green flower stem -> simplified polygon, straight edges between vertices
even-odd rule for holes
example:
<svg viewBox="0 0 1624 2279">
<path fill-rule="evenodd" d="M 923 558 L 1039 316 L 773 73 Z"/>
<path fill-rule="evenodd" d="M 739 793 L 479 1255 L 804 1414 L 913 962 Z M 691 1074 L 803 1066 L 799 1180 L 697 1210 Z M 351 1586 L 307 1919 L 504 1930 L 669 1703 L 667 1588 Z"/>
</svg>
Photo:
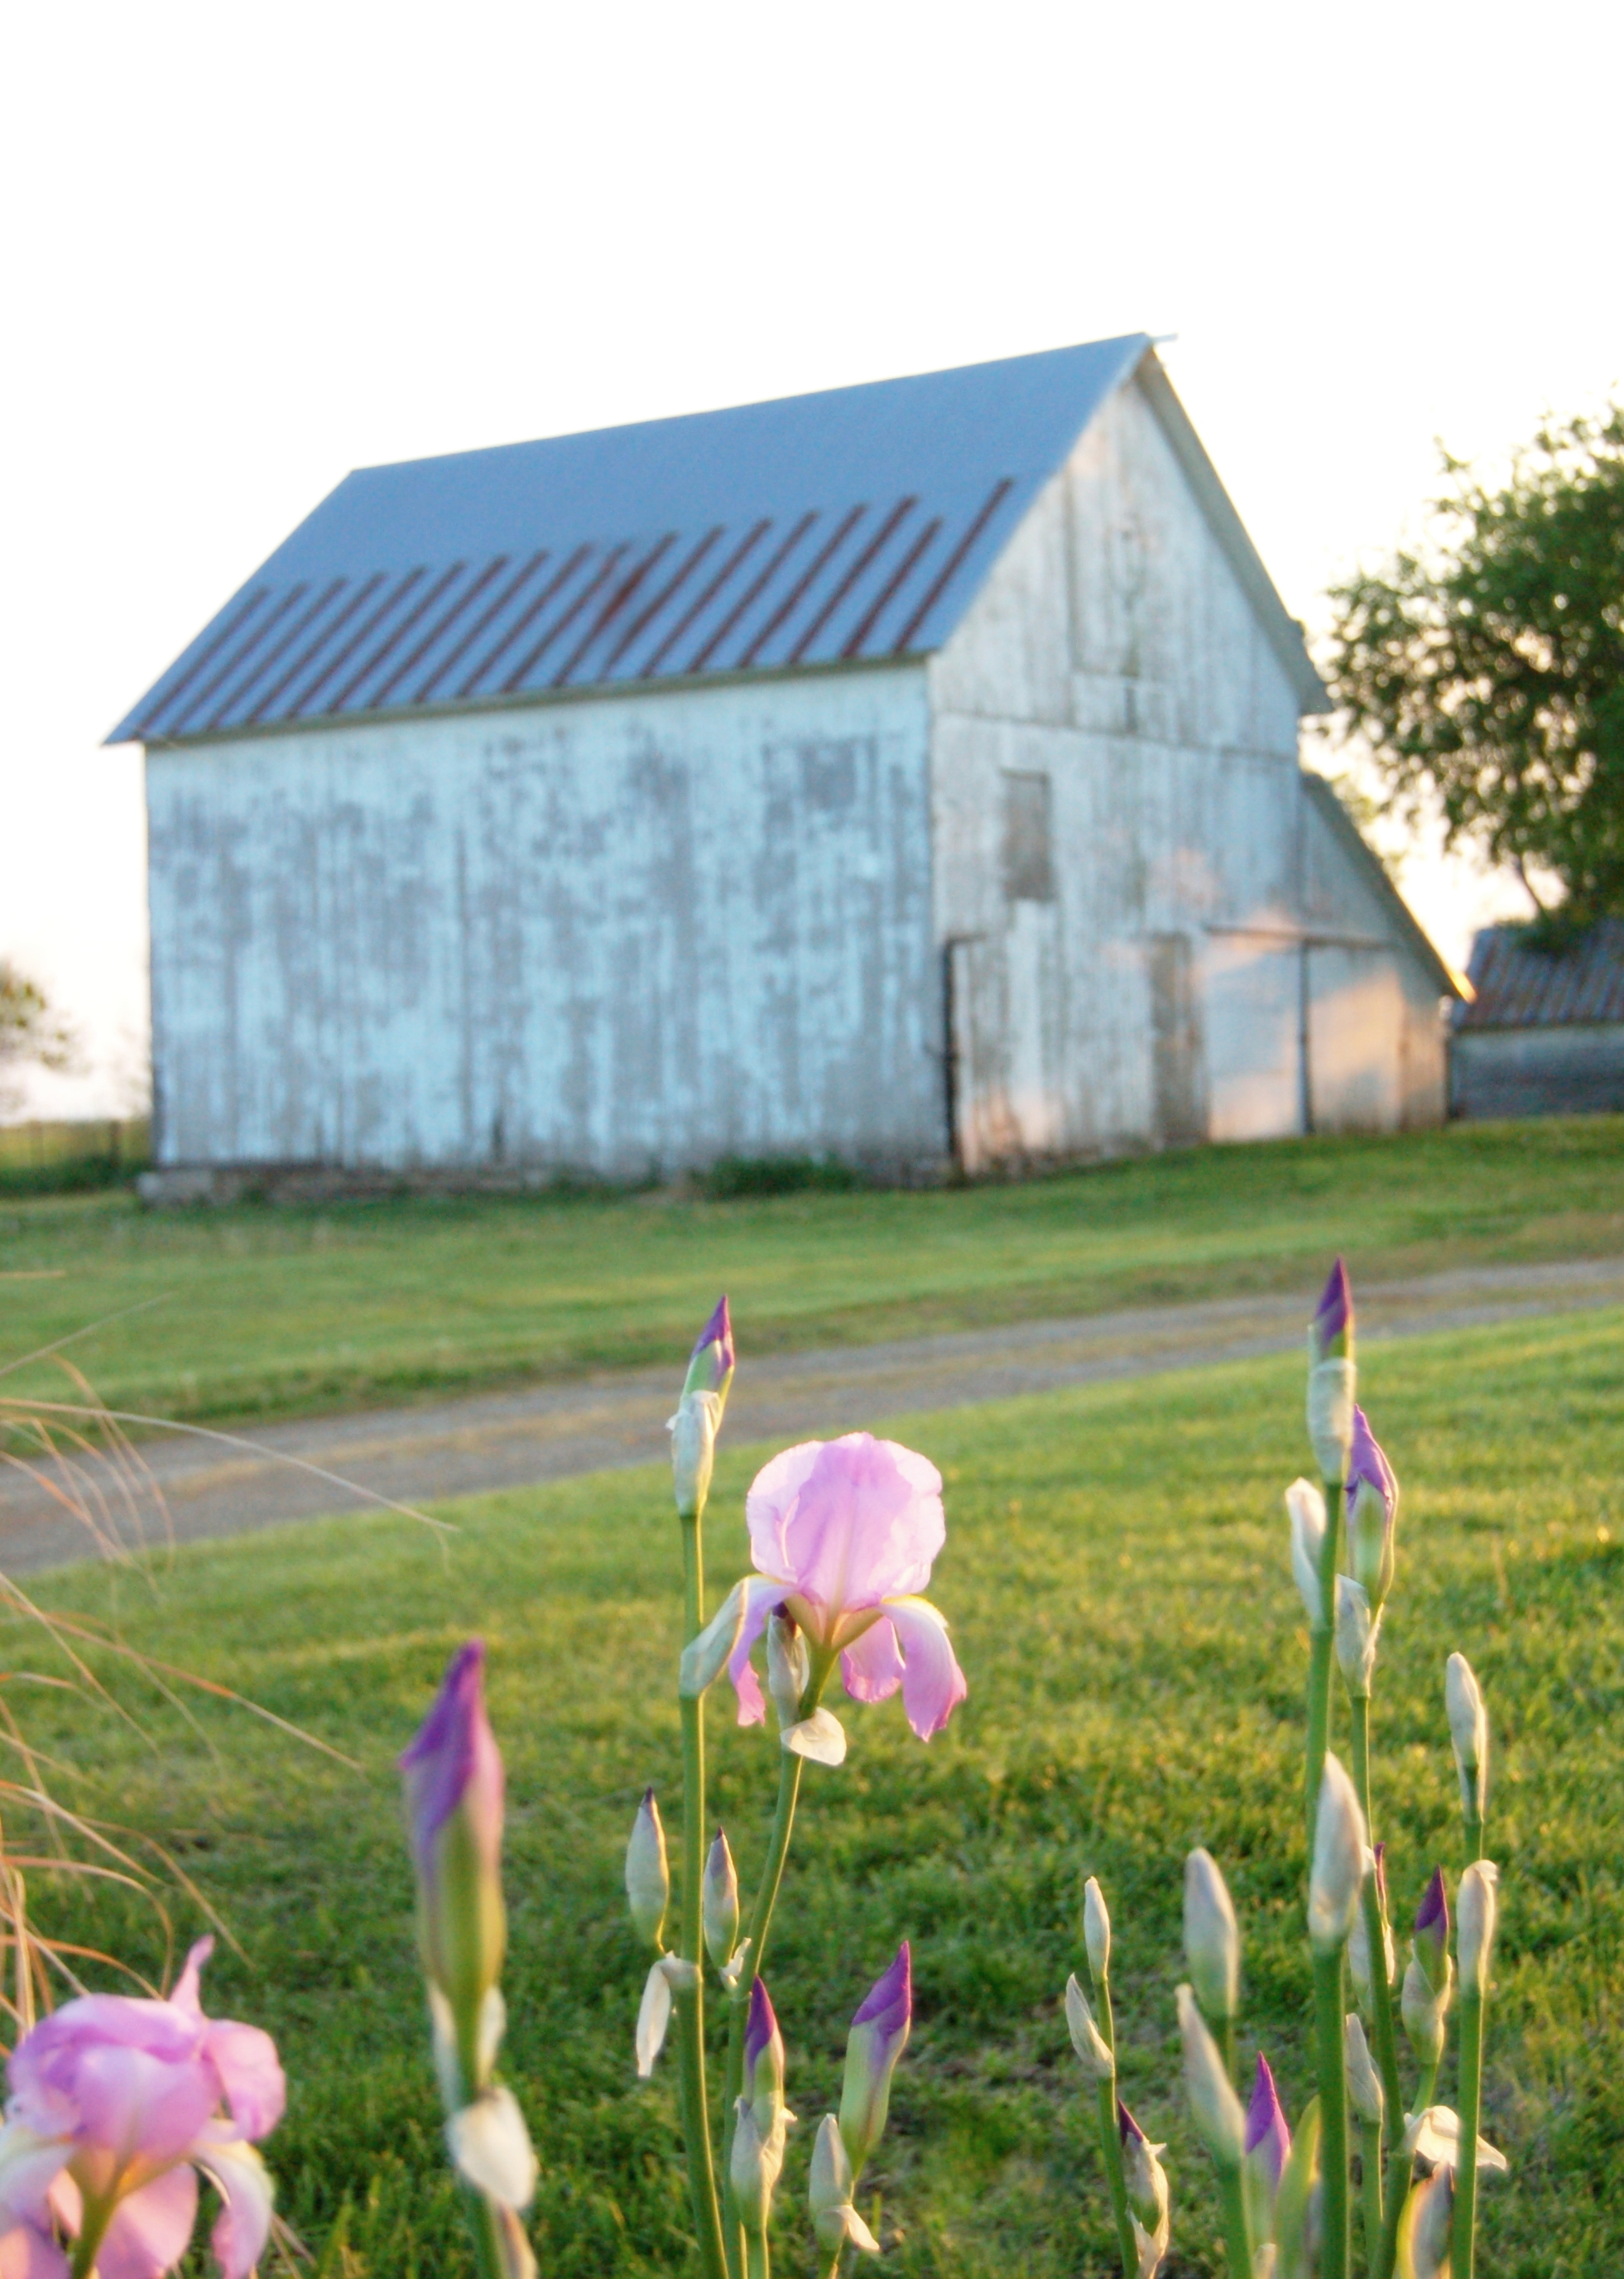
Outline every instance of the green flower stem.
<svg viewBox="0 0 1624 2279">
<path fill-rule="evenodd" d="M 1398 2234 L 1412 2184 L 1414 2163 L 1403 2151 L 1403 2108 L 1394 2124 L 1394 2142 L 1388 2170 L 1381 2260 L 1371 2279 L 1391 2279 L 1396 2267 Z M 1412 2111 L 1419 2114 L 1433 2102 L 1439 2064 L 1436 2061 L 1421 2065 Z"/>
<path fill-rule="evenodd" d="M 1245 2203 L 1243 2169 L 1239 2164 L 1221 2164 L 1218 2169 L 1222 2211 L 1224 2237 L 1230 2279 L 1252 2279 L 1252 2250 Z"/>
<path fill-rule="evenodd" d="M 1361 2122 L 1360 2132 L 1362 2178 L 1361 2191 L 1362 2224 L 1367 2270 L 1374 2275 L 1378 2267 L 1383 2224 L 1383 2201 L 1382 2172 L 1383 2131 L 1380 2125 Z"/>
<path fill-rule="evenodd" d="M 1371 1805 L 1369 1757 L 1369 1700 L 1367 1696 L 1349 1695 L 1352 1775 L 1370 1840 L 1374 1844 L 1374 1826 Z"/>
<path fill-rule="evenodd" d="M 85 2207 L 81 2229 L 74 2247 L 70 2267 L 72 2279 L 89 2279 L 118 2203 L 111 2198 L 102 2205 Z"/>
<path fill-rule="evenodd" d="M 483 2193 L 469 2186 L 464 2194 L 470 2227 L 474 2243 L 476 2267 L 479 2279 L 507 2279 L 509 2263 L 502 2244 L 496 2209 Z"/>
<path fill-rule="evenodd" d="M 748 1926 L 749 1956 L 731 1999 L 724 2094 L 724 2176 L 729 2176 L 737 2101 L 742 2083 L 743 2040 L 752 1986 L 761 1969 L 791 1840 L 805 1760 L 791 1751 L 781 1750 L 779 1791 L 767 1856 Z M 727 2236 L 737 2250 L 742 2236 L 736 2222 L 730 2183 L 727 2188 Z"/>
<path fill-rule="evenodd" d="M 675 1998 L 680 2096 L 691 2202 L 704 2279 L 727 2279 L 727 2267 L 716 2191 L 705 2076 L 704 1998 L 702 1970 L 693 1987 L 678 1991 Z M 702 1885 L 705 1822 L 705 1760 L 702 1700 L 680 1700 L 683 1773 L 682 1876 L 683 1893 L 680 1955 L 699 1964 L 702 1954 Z M 705 1622 L 701 1512 L 681 1515 L 685 1596 L 685 1641 L 696 1636 Z"/>
<path fill-rule="evenodd" d="M 1138 2264 L 1127 2194 L 1117 2110 L 1117 2087 L 1115 2075 L 1097 2086 L 1100 2142 L 1125 2279 L 1138 2279 Z"/>
<path fill-rule="evenodd" d="M 1310 1658 L 1306 1709 L 1307 1723 L 1305 1774 L 1305 1804 L 1309 1852 L 1312 1856 L 1319 1792 L 1329 1742 L 1337 1579 L 1344 1498 L 1342 1481 L 1328 1479 L 1324 1483 L 1327 1518 L 1319 1565 L 1321 1621 L 1310 1627 Z"/>
<path fill-rule="evenodd" d="M 1138 2263 L 1127 2193 L 1117 2109 L 1117 2086 L 1115 2069 L 1110 2079 L 1099 2083 L 1097 2091 L 1101 2147 L 1125 2279 L 1138 2279 Z M 1090 1972 L 1094 1994 L 1098 2030 L 1115 2059 L 1114 2016 L 1107 1975 L 1094 1975 L 1091 1961 Z"/>
<path fill-rule="evenodd" d="M 746 2235 L 746 2279 L 770 2279 L 770 2257 L 768 2239 L 764 2233 Z"/>
<path fill-rule="evenodd" d="M 1457 2166 L 1451 2255 L 1452 2279 L 1474 2279 L 1477 2179 L 1476 2147 L 1481 2112 L 1482 2069 L 1484 2000 L 1475 1990 L 1462 1994 L 1459 2014 L 1458 2112 L 1460 2134 L 1460 2159 Z"/>
<path fill-rule="evenodd" d="M 1339 1945 L 1329 1952 L 1316 1952 L 1313 1960 L 1317 2067 L 1321 2128 L 1322 2218 L 1321 2279 L 1348 2279 L 1350 2232 L 1348 2141 L 1344 2034 L 1344 1948 Z"/>
<path fill-rule="evenodd" d="M 1484 1821 L 1482 1815 L 1475 1812 L 1467 1812 L 1463 1815 L 1467 1865 L 1486 1858 Z"/>
<path fill-rule="evenodd" d="M 1401 2138 L 1405 2107 L 1399 2071 L 1391 1986 L 1386 1976 L 1387 1931 L 1385 1911 L 1375 1876 L 1367 1877 L 1361 1888 L 1361 1905 L 1372 1977 L 1372 2019 L 1375 2045 L 1375 2061 L 1383 2092 L 1386 2124 L 1393 2132 L 1395 2161 L 1402 2157 L 1397 2149 Z M 1375 1834 L 1370 1797 L 1369 1699 L 1352 1698 L 1350 1702 L 1353 1780 L 1372 1841 Z"/>
<path fill-rule="evenodd" d="M 1395 2269 L 1398 2231 L 1412 2185 L 1414 2162 L 1396 2145 L 1386 2178 L 1386 2195 L 1378 2253 L 1371 2266 L 1371 2279 L 1391 2279 Z M 1401 2139 L 1402 2129 L 1396 2129 L 1397 2136 Z"/>
<path fill-rule="evenodd" d="M 492 2201 L 459 2175 L 460 2195 L 474 2249 L 476 2269 L 479 2279 L 507 2279 L 509 2264 L 502 2241 L 499 2215 Z M 471 2085 L 472 2070 L 460 2055 L 456 2060 L 458 2077 L 454 2083 L 455 2099 L 441 2101 L 448 2119 L 471 2101 L 478 2090 Z M 81 2270 L 77 2254 L 72 2267 L 72 2279 L 80 2279 L 93 2270 L 96 2254 L 106 2223 L 103 2221 L 90 2238 L 88 2256 Z M 84 2250 L 87 2236 L 81 2232 L 80 2249 Z"/>
</svg>

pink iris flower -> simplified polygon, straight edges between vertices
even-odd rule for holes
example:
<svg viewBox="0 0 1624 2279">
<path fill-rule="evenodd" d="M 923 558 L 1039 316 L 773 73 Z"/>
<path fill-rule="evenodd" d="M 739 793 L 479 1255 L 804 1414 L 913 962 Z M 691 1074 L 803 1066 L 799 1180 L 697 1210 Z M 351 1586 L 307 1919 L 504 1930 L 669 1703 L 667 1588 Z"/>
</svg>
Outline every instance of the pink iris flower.
<svg viewBox="0 0 1624 2279">
<path fill-rule="evenodd" d="M 828 1443 L 808 1442 L 782 1452 L 758 1474 L 747 1495 L 747 1517 L 755 1574 L 748 1579 L 744 1621 L 729 1664 L 744 1724 L 763 1721 L 765 1701 L 748 1657 L 775 1608 L 784 1606 L 817 1651 L 839 1651 L 846 1691 L 859 1702 L 882 1701 L 900 1687 L 909 1725 L 923 1740 L 940 1730 L 968 1691 L 940 1613 L 921 1596 L 946 1535 L 939 1472 L 925 1457 L 895 1443 L 858 1432 Z"/>
<path fill-rule="evenodd" d="M 285 2079 L 272 2037 L 256 2027 L 205 2017 L 199 1999 L 199 1974 L 214 1945 L 206 1938 L 192 1948 L 181 1977 L 166 2000 L 96 1994 L 73 1999 L 31 2029 L 9 2060 L 11 2097 L 0 2137 L 0 2200 L 13 2228 L 0 2237 L 0 2274 L 61 2279 L 69 2267 L 52 2237 L 53 2218 L 75 2238 L 85 2231 L 98 2238 L 94 2264 L 99 2279 L 163 2279 L 186 2255 L 196 2216 L 198 2169 L 209 2176 L 225 2202 L 211 2239 L 224 2279 L 248 2279 L 269 2235 L 272 2185 L 254 2145 L 272 2130 L 285 2108 Z"/>
</svg>

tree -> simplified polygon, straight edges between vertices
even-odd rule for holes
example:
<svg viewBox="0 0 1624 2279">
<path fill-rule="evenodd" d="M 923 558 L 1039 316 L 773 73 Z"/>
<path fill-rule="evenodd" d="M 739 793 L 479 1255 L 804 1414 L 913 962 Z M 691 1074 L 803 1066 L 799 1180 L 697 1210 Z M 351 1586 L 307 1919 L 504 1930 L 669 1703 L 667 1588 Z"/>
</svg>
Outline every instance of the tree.
<svg viewBox="0 0 1624 2279">
<path fill-rule="evenodd" d="M 29 1063 L 65 1072 L 78 1064 L 77 1040 L 67 1024 L 52 1012 L 42 987 L 9 962 L 0 958 L 0 1110 L 9 1110 L 19 1095 L 6 1080 L 9 1070 Z"/>
<path fill-rule="evenodd" d="M 1428 542 L 1336 588 L 1329 674 L 1346 734 L 1366 740 L 1386 780 L 1388 809 L 1413 815 L 1426 794 L 1435 795 L 1451 844 L 1466 839 L 1517 870 L 1549 933 L 1624 912 L 1624 404 L 1546 430 L 1515 456 L 1508 481 L 1493 489 L 1445 452 L 1446 493 L 1431 503 Z M 1559 882 L 1559 900 L 1543 900 L 1529 873 L 1544 873 Z"/>
</svg>

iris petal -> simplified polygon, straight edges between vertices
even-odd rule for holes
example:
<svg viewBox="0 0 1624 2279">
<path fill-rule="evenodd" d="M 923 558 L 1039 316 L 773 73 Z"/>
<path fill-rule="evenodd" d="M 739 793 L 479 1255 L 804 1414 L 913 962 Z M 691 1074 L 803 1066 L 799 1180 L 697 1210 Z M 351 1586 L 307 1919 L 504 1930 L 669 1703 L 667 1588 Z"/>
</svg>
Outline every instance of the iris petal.
<svg viewBox="0 0 1624 2279">
<path fill-rule="evenodd" d="M 950 1645 L 946 1622 L 937 1608 L 921 1598 L 910 1597 L 888 1600 L 885 1610 L 897 1635 L 904 1659 L 902 1686 L 905 1708 L 911 1728 L 921 1739 L 927 1739 L 945 1726 L 954 1707 L 967 1697 L 968 1686 Z"/>
</svg>

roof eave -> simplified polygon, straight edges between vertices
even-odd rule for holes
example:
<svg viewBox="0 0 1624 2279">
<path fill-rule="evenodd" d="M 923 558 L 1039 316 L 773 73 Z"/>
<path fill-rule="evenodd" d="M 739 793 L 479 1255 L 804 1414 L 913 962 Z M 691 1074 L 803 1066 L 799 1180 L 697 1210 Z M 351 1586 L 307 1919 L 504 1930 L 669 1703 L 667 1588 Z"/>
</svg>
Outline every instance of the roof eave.
<svg viewBox="0 0 1624 2279">
<path fill-rule="evenodd" d="M 1329 827 L 1352 856 L 1362 866 L 1370 884 L 1386 907 L 1403 939 L 1436 979 L 1441 995 L 1468 1002 L 1472 987 L 1441 955 L 1343 803 L 1331 782 L 1311 769 L 1301 770 L 1301 782 Z"/>
<path fill-rule="evenodd" d="M 924 669 L 933 651 L 921 647 L 898 653 L 623 680 L 601 681 L 515 691 L 441 702 L 364 709 L 223 727 L 175 736 L 111 735 L 103 740 L 103 749 L 118 742 L 140 744 L 145 751 L 176 751 L 331 731 L 395 727 L 406 724 L 624 699 L 630 702 L 662 694 L 683 694 L 760 683 Z"/>
</svg>

